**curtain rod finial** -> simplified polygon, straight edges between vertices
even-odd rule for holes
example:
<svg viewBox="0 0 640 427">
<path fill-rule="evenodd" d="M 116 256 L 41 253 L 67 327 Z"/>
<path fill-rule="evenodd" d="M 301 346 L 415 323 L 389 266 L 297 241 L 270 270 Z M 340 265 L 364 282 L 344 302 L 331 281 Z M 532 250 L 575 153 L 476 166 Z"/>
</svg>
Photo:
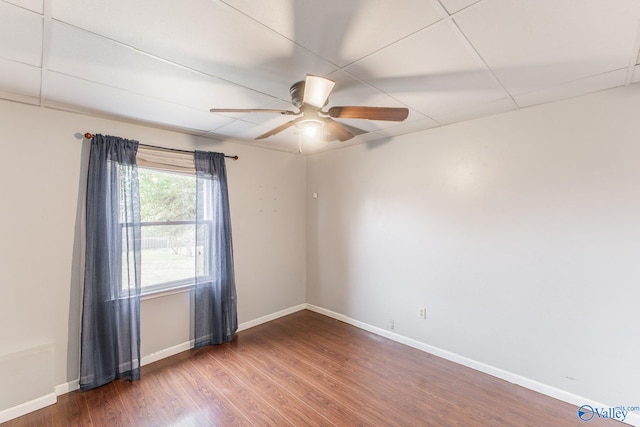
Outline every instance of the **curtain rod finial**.
<svg viewBox="0 0 640 427">
<path fill-rule="evenodd" d="M 87 139 L 91 139 L 93 138 L 93 134 L 87 132 L 87 133 L 84 134 L 84 137 Z"/>
</svg>

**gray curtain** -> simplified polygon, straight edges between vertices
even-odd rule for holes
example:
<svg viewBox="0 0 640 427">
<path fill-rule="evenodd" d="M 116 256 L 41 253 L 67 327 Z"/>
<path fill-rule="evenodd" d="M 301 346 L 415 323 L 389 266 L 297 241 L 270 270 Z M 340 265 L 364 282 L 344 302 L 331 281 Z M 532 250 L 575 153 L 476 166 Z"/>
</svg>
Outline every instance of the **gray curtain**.
<svg viewBox="0 0 640 427">
<path fill-rule="evenodd" d="M 137 380 L 140 375 L 140 207 L 136 157 L 138 142 L 110 136 L 95 135 L 91 142 L 86 201 L 86 242 L 81 344 L 80 389 L 86 390 L 103 385 L 115 379 Z"/>
<path fill-rule="evenodd" d="M 206 345 L 223 343 L 231 341 L 237 329 L 236 293 L 233 260 L 232 237 L 225 160 L 224 154 L 218 153 L 195 151 L 194 156 L 196 171 L 196 245 L 197 249 L 196 264 L 196 281 L 194 295 L 194 347 L 198 348 Z"/>
</svg>

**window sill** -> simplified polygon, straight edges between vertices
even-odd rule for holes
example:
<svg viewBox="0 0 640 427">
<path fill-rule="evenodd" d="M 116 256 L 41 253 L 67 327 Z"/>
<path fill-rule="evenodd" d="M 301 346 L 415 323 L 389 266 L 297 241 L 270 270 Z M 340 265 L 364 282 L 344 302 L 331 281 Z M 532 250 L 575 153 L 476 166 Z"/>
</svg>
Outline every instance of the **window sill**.
<svg viewBox="0 0 640 427">
<path fill-rule="evenodd" d="M 168 296 L 192 291 L 194 288 L 194 284 L 186 284 L 184 285 L 178 286 L 167 289 L 151 290 L 152 291 L 143 292 L 140 296 L 141 301 L 164 297 Z"/>
</svg>

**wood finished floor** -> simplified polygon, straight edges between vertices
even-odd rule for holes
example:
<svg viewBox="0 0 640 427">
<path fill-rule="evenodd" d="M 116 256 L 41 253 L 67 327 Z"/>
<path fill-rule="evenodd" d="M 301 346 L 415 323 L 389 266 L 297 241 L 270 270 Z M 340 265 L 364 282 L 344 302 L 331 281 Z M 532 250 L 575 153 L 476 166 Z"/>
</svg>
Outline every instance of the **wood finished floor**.
<svg viewBox="0 0 640 427">
<path fill-rule="evenodd" d="M 576 407 L 364 331 L 310 311 L 302 311 L 239 333 L 235 342 L 183 353 L 143 367 L 141 380 L 133 383 L 118 381 L 89 392 L 73 392 L 60 396 L 56 404 L 8 422 L 5 427 L 31 426 L 300 426 L 585 426 L 578 418 Z M 587 426 L 622 425 L 618 422 L 593 419 Z"/>
</svg>

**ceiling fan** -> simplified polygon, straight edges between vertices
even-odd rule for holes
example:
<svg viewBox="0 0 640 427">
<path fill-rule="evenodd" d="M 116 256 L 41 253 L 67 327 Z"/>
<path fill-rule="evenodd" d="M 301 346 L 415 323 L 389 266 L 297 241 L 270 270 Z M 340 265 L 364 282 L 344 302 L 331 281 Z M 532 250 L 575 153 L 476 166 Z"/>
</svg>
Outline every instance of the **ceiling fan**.
<svg viewBox="0 0 640 427">
<path fill-rule="evenodd" d="M 334 106 L 325 111 L 321 109 L 327 105 L 329 96 L 336 82 L 323 77 L 311 75 L 307 75 L 305 79 L 292 85 L 290 89 L 292 103 L 299 111 L 273 109 L 234 109 L 212 108 L 210 112 L 221 113 L 227 112 L 234 113 L 248 113 L 252 112 L 271 113 L 278 113 L 284 115 L 296 116 L 296 118 L 256 137 L 256 140 L 267 138 L 285 130 L 294 125 L 309 135 L 316 133 L 319 129 L 324 129 L 329 136 L 328 140 L 337 139 L 341 141 L 349 140 L 358 134 L 367 133 L 364 130 L 338 122 L 332 118 L 379 120 L 392 121 L 404 121 L 408 115 L 408 108 L 353 106 Z"/>
</svg>

